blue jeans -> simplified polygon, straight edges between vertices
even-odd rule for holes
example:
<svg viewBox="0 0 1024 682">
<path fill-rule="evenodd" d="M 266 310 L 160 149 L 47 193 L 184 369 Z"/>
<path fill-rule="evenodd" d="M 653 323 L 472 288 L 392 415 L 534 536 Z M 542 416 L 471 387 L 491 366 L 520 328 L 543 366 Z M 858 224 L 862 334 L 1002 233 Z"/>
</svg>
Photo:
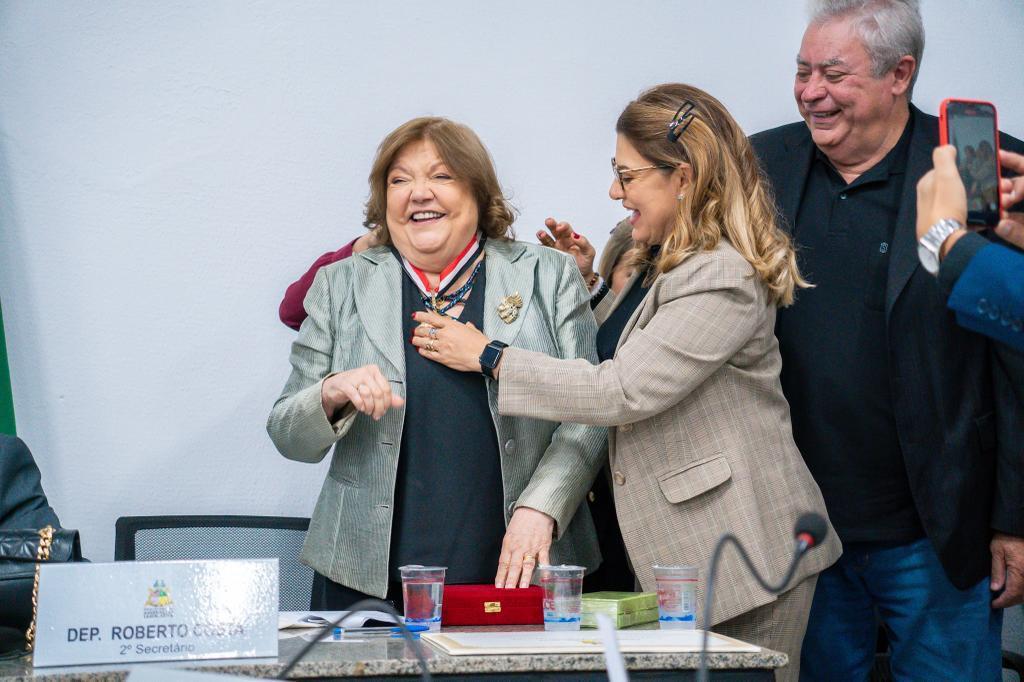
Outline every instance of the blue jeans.
<svg viewBox="0 0 1024 682">
<path fill-rule="evenodd" d="M 902 545 L 881 543 L 844 543 L 844 552 L 837 563 L 819 575 L 802 650 L 800 680 L 866 680 L 873 663 L 876 646 L 878 620 L 884 625 L 891 645 L 891 670 L 896 680 L 1001 680 L 1001 645 L 1002 611 L 990 609 L 991 595 L 987 578 L 967 590 L 958 590 L 949 581 L 929 540 L 925 539 Z"/>
</svg>

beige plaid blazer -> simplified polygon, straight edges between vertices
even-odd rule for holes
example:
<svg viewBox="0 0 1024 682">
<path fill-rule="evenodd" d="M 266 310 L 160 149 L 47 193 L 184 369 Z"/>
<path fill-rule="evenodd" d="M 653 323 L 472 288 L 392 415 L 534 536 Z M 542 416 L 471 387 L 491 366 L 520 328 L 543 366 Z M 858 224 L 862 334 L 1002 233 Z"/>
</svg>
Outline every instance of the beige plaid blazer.
<svg viewBox="0 0 1024 682">
<path fill-rule="evenodd" d="M 399 395 L 405 396 L 405 363 L 401 295 L 403 269 L 389 250 L 381 246 L 320 269 L 304 301 L 308 315 L 291 350 L 291 374 L 268 419 L 267 429 L 277 449 L 287 458 L 317 463 L 334 447 L 330 468 L 315 508 L 300 560 L 333 580 L 354 589 L 381 597 L 386 593 L 394 489 L 405 409 L 391 410 L 378 422 L 349 408 L 334 425 L 329 423 L 321 404 L 321 382 L 330 374 L 375 363 Z M 551 548 L 551 561 L 595 568 L 601 559 L 588 506 L 579 504 L 604 460 L 605 428 L 498 416 L 496 384 L 487 379 L 490 407 L 499 440 L 506 524 L 517 506 L 539 509 L 556 519 L 557 537 Z M 489 337 L 549 356 L 596 362 L 596 325 L 580 272 L 569 258 L 548 248 L 494 239 L 485 241 L 486 269 L 484 331 Z M 517 318 L 508 325 L 496 312 L 503 298 L 518 292 L 524 303 Z"/>
<path fill-rule="evenodd" d="M 702 574 L 697 604 L 703 609 L 703 589 L 713 548 L 722 533 L 733 532 L 748 550 L 757 569 L 771 580 L 781 579 L 794 551 L 793 526 L 800 513 L 812 510 L 826 517 L 824 501 L 792 439 L 789 408 L 779 384 L 781 361 L 774 330 L 776 309 L 745 259 L 723 240 L 714 251 L 698 253 L 658 278 L 623 330 L 614 358 L 596 366 L 584 361 L 562 361 L 520 348 L 506 349 L 500 369 L 498 407 L 503 414 L 609 426 L 609 465 L 618 518 L 631 562 L 644 591 L 654 591 L 652 564 L 681 564 L 698 566 Z M 717 573 L 713 609 L 713 623 L 722 622 L 775 600 L 751 579 L 733 547 L 726 550 Z M 826 542 L 803 558 L 796 580 L 822 571 L 837 559 L 842 549 L 832 528 Z M 616 303 L 604 300 L 595 313 L 604 320 Z"/>
</svg>

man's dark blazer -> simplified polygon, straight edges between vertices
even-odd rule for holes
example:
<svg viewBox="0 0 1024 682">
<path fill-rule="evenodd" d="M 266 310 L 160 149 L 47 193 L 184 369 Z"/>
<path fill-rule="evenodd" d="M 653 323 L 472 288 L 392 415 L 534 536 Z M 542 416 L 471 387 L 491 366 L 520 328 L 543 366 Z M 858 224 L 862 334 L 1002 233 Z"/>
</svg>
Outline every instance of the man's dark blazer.
<svg viewBox="0 0 1024 682">
<path fill-rule="evenodd" d="M 958 326 L 935 277 L 919 266 L 916 236 L 916 183 L 932 166 L 932 150 L 939 143 L 938 119 L 911 106 L 913 125 L 900 207 L 891 247 L 886 296 L 886 320 L 891 392 L 898 434 L 913 498 L 924 528 L 953 584 L 964 590 L 989 575 L 991 568 L 989 545 L 993 530 L 1024 537 L 1024 355 Z M 749 138 L 774 189 L 778 208 L 788 230 L 794 225 L 815 149 L 807 126 L 802 121 L 759 133 Z M 1001 148 L 1024 152 L 1022 142 L 1002 134 Z M 842 321 L 842 311 L 836 311 L 835 320 Z"/>
<path fill-rule="evenodd" d="M 41 486 L 40 472 L 27 446 L 17 437 L 0 434 L 0 529 L 38 529 L 49 524 L 56 528 L 60 527 L 59 518 L 49 505 Z"/>
</svg>

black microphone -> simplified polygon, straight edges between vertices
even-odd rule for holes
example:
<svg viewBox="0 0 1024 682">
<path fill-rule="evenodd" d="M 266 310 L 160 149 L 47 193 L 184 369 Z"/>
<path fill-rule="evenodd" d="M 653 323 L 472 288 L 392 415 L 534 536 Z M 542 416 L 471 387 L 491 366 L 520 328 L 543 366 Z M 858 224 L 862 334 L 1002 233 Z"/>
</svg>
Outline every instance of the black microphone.
<svg viewBox="0 0 1024 682">
<path fill-rule="evenodd" d="M 739 540 L 731 533 L 724 534 L 716 544 L 708 572 L 707 588 L 705 592 L 702 645 L 697 676 L 698 682 L 707 682 L 708 677 L 707 658 L 707 651 L 711 619 L 711 610 L 714 580 L 720 558 L 726 544 L 731 543 L 735 546 L 743 562 L 758 584 L 765 590 L 773 594 L 780 594 L 787 589 L 803 556 L 811 549 L 819 545 L 828 535 L 828 523 L 822 515 L 808 511 L 800 516 L 794 526 L 795 549 L 793 557 L 784 577 L 776 584 L 770 584 L 759 574 Z"/>
<path fill-rule="evenodd" d="M 824 540 L 828 533 L 828 525 L 825 519 L 820 515 L 811 511 L 800 516 L 795 525 L 795 535 L 797 542 L 797 552 L 801 554 L 818 545 Z"/>
</svg>

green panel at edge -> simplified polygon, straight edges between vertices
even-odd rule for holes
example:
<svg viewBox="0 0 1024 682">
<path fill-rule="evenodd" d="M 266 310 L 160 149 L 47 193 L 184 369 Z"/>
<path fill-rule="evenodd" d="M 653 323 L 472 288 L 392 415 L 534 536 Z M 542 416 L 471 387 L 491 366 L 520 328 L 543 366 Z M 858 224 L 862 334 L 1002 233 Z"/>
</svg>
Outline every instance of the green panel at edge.
<svg viewBox="0 0 1024 682">
<path fill-rule="evenodd" d="M 15 435 L 16 429 L 13 400 L 7 356 L 2 311 L 0 306 L 0 433 Z"/>
</svg>

